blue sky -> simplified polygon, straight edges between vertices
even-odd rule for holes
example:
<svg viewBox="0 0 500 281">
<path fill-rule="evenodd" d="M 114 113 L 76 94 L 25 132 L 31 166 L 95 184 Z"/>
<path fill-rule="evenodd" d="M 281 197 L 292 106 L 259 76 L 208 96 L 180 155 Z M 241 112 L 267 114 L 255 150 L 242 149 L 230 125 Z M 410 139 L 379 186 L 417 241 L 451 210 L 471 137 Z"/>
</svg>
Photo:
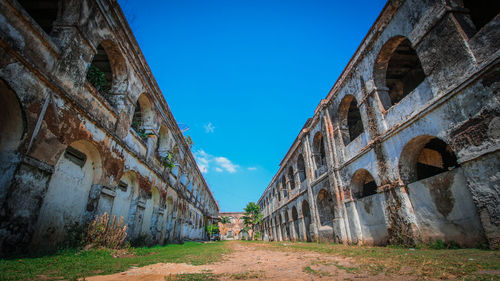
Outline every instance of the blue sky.
<svg viewBox="0 0 500 281">
<path fill-rule="evenodd" d="M 257 201 L 277 170 L 282 159 L 307 119 L 312 116 L 319 101 L 326 96 L 385 4 L 382 0 L 351 1 L 279 0 L 182 0 L 144 1 L 118 0 L 158 83 L 177 121 L 191 127 L 186 133 L 194 139 L 193 151 L 222 211 L 241 211 L 249 201 Z"/>
</svg>

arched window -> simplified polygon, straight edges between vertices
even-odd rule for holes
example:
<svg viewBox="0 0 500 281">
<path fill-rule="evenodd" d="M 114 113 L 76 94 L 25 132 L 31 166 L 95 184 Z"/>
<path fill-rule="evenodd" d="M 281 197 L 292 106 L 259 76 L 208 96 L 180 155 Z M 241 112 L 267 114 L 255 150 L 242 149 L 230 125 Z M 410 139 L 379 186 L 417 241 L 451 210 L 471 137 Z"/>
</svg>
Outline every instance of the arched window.
<svg viewBox="0 0 500 281">
<path fill-rule="evenodd" d="M 0 204 L 1 204 L 6 194 L 20 158 L 17 154 L 24 133 L 25 127 L 24 116 L 22 108 L 16 94 L 7 85 L 4 80 L 0 79 L 0 161 L 1 165 L 0 172 L 1 175 L 0 180 Z"/>
<path fill-rule="evenodd" d="M 305 228 L 304 239 L 307 241 L 312 241 L 312 238 L 310 234 L 310 227 L 311 221 L 310 208 L 308 202 L 305 200 L 304 199 L 301 206 L 303 219 Z"/>
<path fill-rule="evenodd" d="M 458 167 L 457 158 L 449 145 L 438 138 L 431 136 L 423 135 L 410 140 L 405 146 L 400 157 L 400 175 L 405 183 L 409 183 L 421 180 L 451 170 L 456 167 Z"/>
<path fill-rule="evenodd" d="M 359 169 L 353 174 L 351 181 L 351 190 L 353 197 L 358 199 L 361 198 L 376 194 L 377 192 L 377 185 L 372 176 L 367 170 L 363 169 Z"/>
<path fill-rule="evenodd" d="M 298 219 L 298 215 L 297 210 L 295 206 L 293 206 L 292 209 L 292 217 L 293 221 L 297 221 Z"/>
<path fill-rule="evenodd" d="M 291 189 L 294 189 L 295 188 L 295 184 L 293 168 L 291 165 L 288 169 L 288 176 L 290 184 Z"/>
<path fill-rule="evenodd" d="M 18 0 L 18 1 L 39 26 L 48 34 L 52 31 L 53 23 L 56 21 L 60 7 L 61 7 L 61 1 L 53 0 Z"/>
<path fill-rule="evenodd" d="M 152 126 L 153 119 L 153 113 L 151 104 L 149 100 L 145 94 L 141 94 L 137 100 L 135 108 L 131 126 L 143 139 L 147 137 L 147 133 L 146 130 Z"/>
<path fill-rule="evenodd" d="M 316 164 L 316 168 L 318 169 L 323 166 L 326 165 L 326 158 L 325 149 L 321 132 L 317 132 L 313 140 L 313 151 L 314 159 Z"/>
<path fill-rule="evenodd" d="M 358 137 L 364 130 L 362 121 L 360 111 L 357 105 L 357 100 L 351 95 L 347 95 L 343 98 L 339 107 L 340 129 L 342 134 L 343 140 L 345 145 L 349 143 Z"/>
<path fill-rule="evenodd" d="M 333 225 L 334 214 L 333 209 L 333 202 L 332 198 L 328 192 L 324 189 L 322 189 L 318 194 L 317 199 L 318 209 L 318 213 L 320 218 L 320 222 L 322 226 L 329 225 Z"/>
<path fill-rule="evenodd" d="M 397 47 L 393 53 L 388 63 L 386 77 L 386 84 L 389 89 L 389 94 L 392 105 L 393 105 L 399 102 L 412 91 L 426 78 L 422 68 L 420 61 L 415 50 L 413 49 L 409 40 L 405 38 Z"/>
<path fill-rule="evenodd" d="M 283 191 L 283 196 L 284 198 L 288 196 L 287 192 L 287 188 L 285 176 L 283 175 L 281 178 L 281 188 Z"/>
<path fill-rule="evenodd" d="M 159 134 L 158 147 L 158 155 L 161 157 L 166 156 L 166 155 L 169 151 L 170 147 L 169 146 L 169 134 L 167 129 L 165 125 L 162 125 L 160 128 Z"/>
<path fill-rule="evenodd" d="M 468 9 L 470 17 L 475 27 L 476 31 L 480 30 L 484 26 L 494 18 L 500 13 L 500 3 L 497 1 L 483 0 L 463 0 L 464 8 Z"/>
<path fill-rule="evenodd" d="M 374 65 L 374 80 L 376 85 L 379 89 L 380 98 L 383 104 L 386 109 L 396 104 L 423 82 L 425 78 L 425 74 L 422 68 L 420 60 L 416 52 L 413 48 L 410 41 L 406 37 L 398 36 L 392 38 L 385 43 L 380 52 Z M 388 95 L 381 90 L 388 87 Z"/>
<path fill-rule="evenodd" d="M 102 45 L 97 46 L 97 51 L 87 72 L 87 80 L 93 85 L 95 89 L 105 97 L 111 103 L 109 99 L 111 94 L 110 92 L 112 83 L 113 75 L 111 66 L 110 61 L 106 52 Z"/>
<path fill-rule="evenodd" d="M 297 161 L 297 167 L 299 174 L 299 176 L 301 183 L 307 178 L 307 174 L 306 173 L 304 160 L 302 154 L 299 154 Z"/>
<path fill-rule="evenodd" d="M 104 40 L 98 45 L 96 54 L 95 54 L 87 71 L 86 78 L 94 87 L 111 105 L 116 107 L 119 103 L 117 99 L 121 96 L 125 95 L 128 86 L 127 79 L 127 70 L 125 61 L 119 49 L 112 41 Z"/>
</svg>

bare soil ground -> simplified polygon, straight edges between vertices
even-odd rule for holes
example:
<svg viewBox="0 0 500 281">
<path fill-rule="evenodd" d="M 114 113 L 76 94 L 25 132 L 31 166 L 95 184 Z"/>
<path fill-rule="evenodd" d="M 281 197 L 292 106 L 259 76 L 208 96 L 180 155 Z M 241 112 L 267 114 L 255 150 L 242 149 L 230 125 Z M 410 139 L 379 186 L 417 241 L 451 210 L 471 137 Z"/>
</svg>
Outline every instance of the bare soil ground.
<svg viewBox="0 0 500 281">
<path fill-rule="evenodd" d="M 247 243 L 235 241 L 227 244 L 232 248 L 231 254 L 225 255 L 223 261 L 211 264 L 196 266 L 183 263 L 160 263 L 138 268 L 133 268 L 125 272 L 110 275 L 89 277 L 85 280 L 115 280 L 119 281 L 134 280 L 175 280 L 180 276 L 187 274 L 199 274 L 214 277 L 220 280 L 310 280 L 408 280 L 415 279 L 408 276 L 387 276 L 382 273 L 376 274 L 361 271 L 352 259 L 340 257 L 329 254 L 323 254 L 310 251 L 294 252 L 277 250 L 262 244 Z"/>
</svg>

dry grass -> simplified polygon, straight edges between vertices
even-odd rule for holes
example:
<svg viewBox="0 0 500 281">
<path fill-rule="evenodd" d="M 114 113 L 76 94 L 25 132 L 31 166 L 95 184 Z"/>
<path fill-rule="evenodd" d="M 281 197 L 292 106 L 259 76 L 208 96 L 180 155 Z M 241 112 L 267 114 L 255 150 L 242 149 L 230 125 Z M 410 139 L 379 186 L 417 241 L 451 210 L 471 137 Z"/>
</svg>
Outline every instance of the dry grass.
<svg viewBox="0 0 500 281">
<path fill-rule="evenodd" d="M 110 222 L 110 217 L 106 212 L 104 214 L 95 218 L 89 225 L 87 230 L 87 234 L 85 238 L 85 245 L 93 247 L 104 247 L 112 249 L 117 249 L 123 246 L 127 233 L 126 231 L 127 227 L 123 222 L 123 217 L 117 220 L 115 215 Z"/>
<path fill-rule="evenodd" d="M 417 249 L 390 247 L 350 246 L 340 244 L 292 242 L 281 243 L 275 242 L 247 242 L 274 250 L 300 252 L 310 251 L 329 254 L 346 258 L 352 263 L 357 265 L 357 268 L 345 268 L 341 265 L 334 265 L 349 272 L 356 270 L 367 272 L 373 275 L 381 274 L 390 275 L 412 275 L 422 279 L 448 279 L 471 280 L 500 280 L 500 251 L 473 249 L 446 249 L 438 250 L 425 248 Z"/>
</svg>

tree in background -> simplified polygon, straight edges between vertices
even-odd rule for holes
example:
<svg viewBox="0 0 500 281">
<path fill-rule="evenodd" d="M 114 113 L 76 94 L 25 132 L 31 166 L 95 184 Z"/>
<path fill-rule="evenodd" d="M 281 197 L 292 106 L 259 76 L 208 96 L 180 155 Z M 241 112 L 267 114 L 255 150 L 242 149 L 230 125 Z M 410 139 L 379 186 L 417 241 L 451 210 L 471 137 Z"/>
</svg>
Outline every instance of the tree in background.
<svg viewBox="0 0 500 281">
<path fill-rule="evenodd" d="M 260 206 L 254 202 L 249 202 L 245 208 L 244 210 L 245 212 L 243 217 L 244 223 L 244 224 L 252 229 L 252 240 L 254 239 L 255 229 L 256 227 L 262 223 L 262 219 L 263 215 L 260 211 Z"/>
<path fill-rule="evenodd" d="M 219 230 L 218 226 L 215 224 L 210 224 L 205 226 L 206 230 L 209 235 L 210 240 L 212 240 L 213 233 L 214 234 L 216 234 Z"/>
</svg>

